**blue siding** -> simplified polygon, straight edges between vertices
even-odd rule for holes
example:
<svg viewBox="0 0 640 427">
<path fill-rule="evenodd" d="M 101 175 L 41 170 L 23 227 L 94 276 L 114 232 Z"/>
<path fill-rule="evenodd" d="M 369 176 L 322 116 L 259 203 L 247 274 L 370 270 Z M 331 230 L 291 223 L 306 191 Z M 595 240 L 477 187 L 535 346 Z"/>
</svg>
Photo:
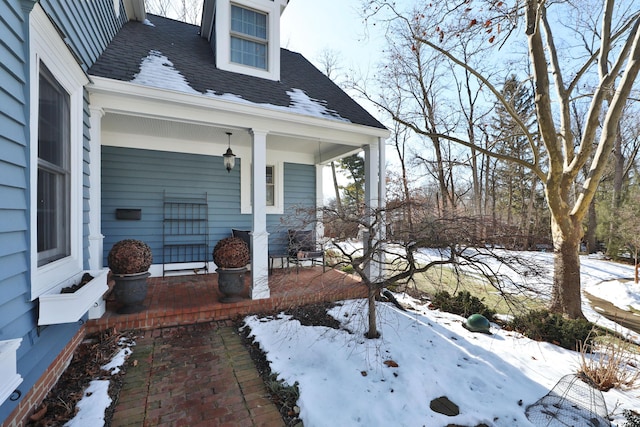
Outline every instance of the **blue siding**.
<svg viewBox="0 0 640 427">
<path fill-rule="evenodd" d="M 28 153 L 27 146 L 29 138 L 27 105 L 28 93 L 26 87 L 28 72 L 26 47 L 28 24 L 20 2 L 16 0 L 0 0 L 0 40 L 0 80 L 1 84 L 0 99 L 0 282 L 0 340 L 23 337 L 23 343 L 18 351 L 24 353 L 30 346 L 24 339 L 35 325 L 30 316 L 33 305 L 26 302 L 29 294 L 28 267 L 29 258 L 28 247 L 28 193 L 27 176 Z M 0 421 L 5 419 L 15 407 L 15 403 L 7 401 L 0 408 Z M 21 374 L 25 372 L 20 361 L 19 369 Z"/>
<path fill-rule="evenodd" d="M 163 192 L 199 196 L 206 192 L 209 200 L 209 249 L 219 240 L 230 235 L 231 228 L 247 229 L 251 228 L 251 215 L 240 215 L 240 175 L 241 161 L 229 174 L 222 167 L 221 157 L 124 148 L 104 146 L 102 150 L 102 231 L 104 235 L 105 258 L 112 245 L 121 239 L 132 238 L 143 240 L 152 248 L 155 263 L 162 263 L 162 238 Z M 285 164 L 285 215 L 268 215 L 268 229 L 273 250 L 282 250 L 286 245 L 286 214 L 294 205 L 312 207 L 315 199 L 315 167 L 310 165 Z M 116 220 L 114 211 L 118 208 L 142 208 L 142 220 Z"/>
<path fill-rule="evenodd" d="M 37 328 L 37 302 L 30 302 L 29 196 L 31 189 L 29 183 L 29 97 L 28 6 L 37 2 L 25 0 L 0 0 L 0 108 L 0 340 L 23 338 L 17 353 L 17 368 L 24 381 L 19 387 L 23 398 L 80 328 L 79 323 L 74 323 Z M 115 18 L 112 0 L 77 1 L 71 0 L 43 0 L 39 3 L 67 38 L 67 42 L 85 70 L 90 67 L 126 20 L 123 6 L 121 17 Z M 83 119 L 84 144 L 83 160 L 83 239 L 85 268 L 88 262 L 89 176 L 89 117 L 88 98 L 86 92 Z M 0 407 L 0 425 L 22 400 L 7 400 Z"/>
<path fill-rule="evenodd" d="M 81 62 L 82 68 L 86 71 L 91 67 L 117 32 L 127 21 L 123 6 L 120 7 L 120 17 L 115 16 L 112 0 L 87 1 L 65 0 L 41 0 L 40 3 L 45 11 L 63 32 L 67 38 L 67 42 Z"/>
</svg>

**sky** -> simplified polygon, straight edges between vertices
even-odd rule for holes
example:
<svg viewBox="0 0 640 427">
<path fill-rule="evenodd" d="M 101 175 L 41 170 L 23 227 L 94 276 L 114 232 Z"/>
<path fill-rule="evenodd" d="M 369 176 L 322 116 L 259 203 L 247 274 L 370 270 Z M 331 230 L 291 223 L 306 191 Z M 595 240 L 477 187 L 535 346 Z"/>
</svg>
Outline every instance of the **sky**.
<svg viewBox="0 0 640 427">
<path fill-rule="evenodd" d="M 367 33 L 359 8 L 360 0 L 291 0 L 281 17 L 281 47 L 300 53 L 317 66 L 322 50 L 328 50 L 339 53 L 340 62 L 344 68 L 365 70 L 375 65 L 378 60 L 377 56 L 382 48 L 379 38 Z"/>
<path fill-rule="evenodd" d="M 554 425 L 538 417 L 545 415 L 536 403 L 554 388 L 560 380 L 575 373 L 580 361 L 580 354 L 545 342 L 536 342 L 492 324 L 488 334 L 470 332 L 462 326 L 464 318 L 436 310 L 403 294 L 397 294 L 398 300 L 411 310 L 404 312 L 386 303 L 377 303 L 381 339 L 369 340 L 364 338 L 366 327 L 366 303 L 364 299 L 345 301 L 331 310 L 330 314 L 343 324 L 341 329 L 305 326 L 283 314 L 266 318 L 248 316 L 245 321 L 279 379 L 291 384 L 298 382 L 300 393 L 298 404 L 305 427 L 361 426 L 366 427 L 472 425 L 483 423 L 496 427 L 528 427 L 536 425 Z M 640 285 L 633 284 L 633 267 L 591 257 L 581 256 L 581 278 L 583 290 L 627 309 L 631 306 L 640 311 Z M 78 405 L 78 414 L 66 426 L 104 426 L 104 409 L 110 405 L 106 384 L 94 380 Z M 623 409 L 640 410 L 640 388 L 630 390 L 612 389 L 602 394 L 615 426 L 624 426 Z M 590 320 L 613 328 L 639 343 L 640 336 L 615 325 L 583 301 L 583 311 Z M 459 416 L 445 416 L 430 409 L 430 402 L 444 395 L 459 407 Z M 103 369 L 114 372 L 135 349 L 135 344 L 124 342 L 122 351 Z M 575 418 L 568 425 L 594 425 L 580 416 L 582 412 L 568 409 L 561 413 Z M 547 263 L 552 253 L 524 252 L 520 255 L 535 257 L 539 262 Z M 550 280 L 551 267 L 539 285 L 545 287 Z M 427 259 L 437 256 L 434 251 L 426 251 L 421 255 Z M 537 414 L 538 422 L 534 425 L 527 416 Z M 584 385 L 577 381 L 574 387 Z M 571 404 L 584 405 L 584 401 Z M 563 409 L 567 402 L 560 402 Z"/>
</svg>

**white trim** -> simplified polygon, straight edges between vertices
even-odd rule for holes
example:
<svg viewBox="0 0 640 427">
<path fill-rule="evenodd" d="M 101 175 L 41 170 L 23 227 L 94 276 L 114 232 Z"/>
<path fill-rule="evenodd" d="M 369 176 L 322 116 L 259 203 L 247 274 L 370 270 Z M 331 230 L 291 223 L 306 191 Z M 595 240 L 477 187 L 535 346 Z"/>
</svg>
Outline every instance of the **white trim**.
<svg viewBox="0 0 640 427">
<path fill-rule="evenodd" d="M 104 236 L 101 231 L 101 122 L 105 112 L 99 108 L 92 107 L 90 110 L 91 117 L 90 118 L 91 127 L 90 132 L 90 174 L 89 178 L 90 182 L 89 219 L 89 268 L 93 270 L 98 270 L 102 268 L 103 258 L 103 246 Z"/>
<path fill-rule="evenodd" d="M 63 281 L 82 271 L 82 238 L 83 218 L 82 214 L 83 188 L 83 86 L 88 83 L 88 79 L 38 3 L 30 14 L 30 44 L 29 48 L 30 76 L 30 180 L 32 184 L 30 198 L 30 225 L 31 267 L 31 300 L 36 299 L 39 295 L 56 288 L 60 288 Z M 38 121 L 40 60 L 44 63 L 60 85 L 68 92 L 70 104 L 70 138 L 71 142 L 70 159 L 70 240 L 71 252 L 69 256 L 41 267 L 37 267 L 37 203 Z"/>
<path fill-rule="evenodd" d="M 17 372 L 17 359 L 16 354 L 23 338 L 17 338 L 19 339 L 4 340 L 0 342 L 0 378 L 3 378 L 0 382 L 0 405 L 11 395 L 23 380 L 23 378 Z"/>
<path fill-rule="evenodd" d="M 386 129 L 378 128 L 303 114 L 264 104 L 258 104 L 239 99 L 235 100 L 203 95 L 192 95 L 166 89 L 157 88 L 92 76 L 92 83 L 88 88 L 91 93 L 91 104 L 100 106 L 107 113 L 115 113 L 160 119 L 166 119 L 188 123 L 212 125 L 225 128 L 246 129 L 261 127 L 269 129 L 269 135 L 298 136 L 304 135 L 315 142 L 319 140 L 350 145 L 358 148 L 371 143 L 379 137 L 388 138 L 390 132 Z"/>
</svg>

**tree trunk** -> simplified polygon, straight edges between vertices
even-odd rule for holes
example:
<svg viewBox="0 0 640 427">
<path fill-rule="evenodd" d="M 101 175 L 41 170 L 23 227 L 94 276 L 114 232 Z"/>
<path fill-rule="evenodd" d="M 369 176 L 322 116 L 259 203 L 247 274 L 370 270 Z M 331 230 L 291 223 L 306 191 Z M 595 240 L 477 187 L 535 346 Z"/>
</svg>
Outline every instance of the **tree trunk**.
<svg viewBox="0 0 640 427">
<path fill-rule="evenodd" d="M 597 215 L 595 203 L 595 198 L 591 202 L 589 206 L 588 217 L 588 222 L 586 235 L 587 249 L 587 253 L 592 254 L 597 253 L 597 240 L 596 236 L 597 220 Z"/>
<path fill-rule="evenodd" d="M 570 218 L 563 222 L 562 227 L 552 218 L 552 232 L 554 243 L 554 274 L 550 310 L 562 314 L 570 319 L 584 318 L 581 308 L 581 290 L 580 271 L 579 248 L 582 231 L 580 223 L 575 224 Z"/>
<path fill-rule="evenodd" d="M 638 249 L 636 246 L 634 253 L 634 263 L 635 267 L 634 272 L 634 283 L 637 284 L 639 283 L 639 270 L 638 253 Z"/>
<path fill-rule="evenodd" d="M 380 334 L 377 329 L 376 318 L 376 296 L 379 290 L 376 286 L 370 285 L 368 287 L 368 324 L 369 328 L 366 334 L 366 337 L 372 339 L 379 338 Z"/>
<path fill-rule="evenodd" d="M 614 214 L 620 208 L 623 183 L 624 158 L 622 152 L 621 136 L 618 133 L 613 151 L 614 163 L 614 171 L 613 188 L 610 211 Z M 611 220 L 609 229 L 609 233 L 606 251 L 609 256 L 617 256 L 617 253 L 612 253 L 613 249 L 617 249 L 617 245 L 614 244 L 617 227 L 617 220 Z"/>
<path fill-rule="evenodd" d="M 447 184 L 444 169 L 444 162 L 441 149 L 440 142 L 439 138 L 432 138 L 433 146 L 436 158 L 436 172 L 438 184 L 441 196 L 441 217 L 447 217 L 450 209 L 449 202 L 449 198 Z"/>
</svg>

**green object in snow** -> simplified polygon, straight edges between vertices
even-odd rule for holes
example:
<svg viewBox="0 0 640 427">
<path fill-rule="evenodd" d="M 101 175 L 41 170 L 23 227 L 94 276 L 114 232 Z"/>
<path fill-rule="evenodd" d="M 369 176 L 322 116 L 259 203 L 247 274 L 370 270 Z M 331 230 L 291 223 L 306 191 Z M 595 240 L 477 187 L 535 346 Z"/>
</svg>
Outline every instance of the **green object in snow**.
<svg viewBox="0 0 640 427">
<path fill-rule="evenodd" d="M 463 324 L 465 328 L 473 332 L 490 333 L 490 323 L 488 319 L 484 316 L 476 313 L 469 316 L 464 324 Z"/>
</svg>

